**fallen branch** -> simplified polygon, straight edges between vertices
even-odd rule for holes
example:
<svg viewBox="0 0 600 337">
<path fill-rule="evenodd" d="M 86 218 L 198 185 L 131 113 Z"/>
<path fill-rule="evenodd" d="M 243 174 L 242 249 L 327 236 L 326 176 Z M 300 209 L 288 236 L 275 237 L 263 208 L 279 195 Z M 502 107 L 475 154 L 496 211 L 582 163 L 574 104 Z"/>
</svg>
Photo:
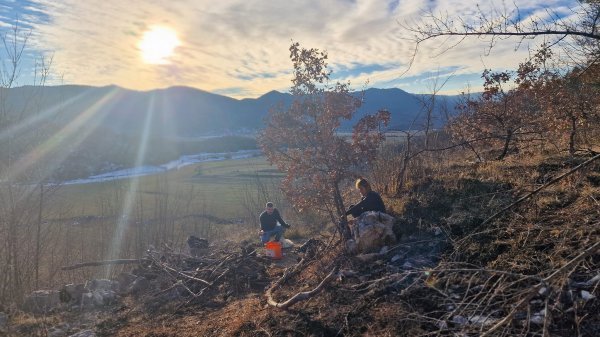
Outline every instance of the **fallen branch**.
<svg viewBox="0 0 600 337">
<path fill-rule="evenodd" d="M 144 259 L 119 259 L 115 260 L 111 260 L 97 261 L 85 262 L 68 266 L 62 267 L 61 270 L 72 270 L 81 268 L 85 267 L 100 266 L 111 265 L 134 264 L 143 262 L 148 260 Z"/>
<path fill-rule="evenodd" d="M 332 271 L 321 281 L 317 287 L 310 291 L 302 292 L 296 294 L 287 300 L 283 302 L 278 302 L 273 299 L 272 292 L 274 290 L 275 286 L 268 289 L 266 293 L 267 299 L 268 304 L 277 308 L 282 309 L 286 309 L 295 304 L 301 301 L 309 299 L 322 290 L 324 286 L 332 280 L 337 274 L 337 267 L 334 267 Z"/>
</svg>

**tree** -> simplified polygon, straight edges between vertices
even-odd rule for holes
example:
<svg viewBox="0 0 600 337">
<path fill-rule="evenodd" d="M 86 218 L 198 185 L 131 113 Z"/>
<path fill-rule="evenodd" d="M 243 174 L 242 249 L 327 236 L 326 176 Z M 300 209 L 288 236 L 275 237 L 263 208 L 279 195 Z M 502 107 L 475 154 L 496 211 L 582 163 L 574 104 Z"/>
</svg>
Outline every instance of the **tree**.
<svg viewBox="0 0 600 337">
<path fill-rule="evenodd" d="M 488 40 L 490 50 L 500 40 L 515 38 L 519 39 L 519 44 L 525 39 L 531 39 L 542 36 L 551 38 L 548 48 L 558 44 L 562 45 L 570 51 L 569 56 L 570 60 L 576 63 L 596 62 L 600 56 L 600 2 L 596 0 L 579 0 L 580 6 L 571 9 L 571 15 L 564 16 L 548 8 L 545 12 L 545 18 L 537 15 L 529 16 L 523 16 L 519 8 L 515 3 L 513 10 L 504 9 L 500 10 L 494 8 L 489 11 L 484 11 L 478 6 L 477 11 L 472 20 L 435 13 L 428 11 L 422 15 L 422 21 L 414 24 L 408 24 L 404 27 L 413 33 L 412 40 L 415 44 L 415 55 L 418 50 L 419 45 L 428 40 L 441 37 L 452 38 L 457 38 L 449 48 L 455 46 L 468 37 L 475 37 Z"/>
<path fill-rule="evenodd" d="M 450 132 L 458 142 L 467 144 L 480 160 L 479 152 L 473 147 L 473 143 L 477 143 L 483 150 L 491 149 L 498 153 L 495 159 L 502 160 L 512 151 L 518 151 L 521 145 L 543 141 L 550 129 L 546 120 L 545 112 L 548 107 L 546 102 L 550 100 L 553 85 L 559 77 L 558 73 L 547 69 L 545 65 L 551 54 L 549 49 L 542 47 L 532 58 L 521 64 L 516 72 L 494 72 L 490 70 L 485 70 L 482 76 L 484 80 L 484 90 L 480 95 L 472 96 L 464 96 L 463 100 L 457 106 L 458 114 L 450 120 L 449 127 Z"/>
<path fill-rule="evenodd" d="M 359 176 L 361 171 L 373 160 L 384 136 L 379 127 L 388 123 L 390 116 L 388 111 L 381 111 L 363 118 L 355 125 L 350 139 L 340 132 L 341 121 L 351 119 L 362 103 L 362 96 L 351 92 L 349 83 L 331 82 L 330 77 L 331 73 L 327 67 L 327 53 L 314 48 L 310 49 L 301 48 L 298 43 L 293 43 L 290 48 L 290 57 L 294 67 L 291 91 L 294 100 L 289 107 L 278 106 L 268 114 L 266 127 L 259 137 L 259 144 L 270 162 L 276 165 L 286 175 L 282 181 L 282 190 L 297 210 L 312 209 L 328 214 L 334 223 L 339 217 L 344 217 L 346 209 L 342 195 L 344 183 Z"/>
</svg>

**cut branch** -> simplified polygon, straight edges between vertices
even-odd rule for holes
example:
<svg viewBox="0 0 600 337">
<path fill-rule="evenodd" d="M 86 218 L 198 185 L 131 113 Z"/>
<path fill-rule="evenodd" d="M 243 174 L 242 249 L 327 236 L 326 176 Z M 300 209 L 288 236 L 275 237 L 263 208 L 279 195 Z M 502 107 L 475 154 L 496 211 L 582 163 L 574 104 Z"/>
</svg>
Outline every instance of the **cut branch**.
<svg viewBox="0 0 600 337">
<path fill-rule="evenodd" d="M 302 301 L 312 298 L 316 294 L 322 290 L 337 274 L 337 267 L 334 267 L 332 271 L 321 281 L 317 287 L 309 291 L 303 292 L 298 293 L 293 296 L 287 300 L 283 302 L 278 302 L 273 299 L 272 291 L 274 290 L 275 286 L 268 289 L 266 293 L 267 299 L 268 304 L 277 308 L 282 309 L 286 309 L 295 304 Z"/>
</svg>

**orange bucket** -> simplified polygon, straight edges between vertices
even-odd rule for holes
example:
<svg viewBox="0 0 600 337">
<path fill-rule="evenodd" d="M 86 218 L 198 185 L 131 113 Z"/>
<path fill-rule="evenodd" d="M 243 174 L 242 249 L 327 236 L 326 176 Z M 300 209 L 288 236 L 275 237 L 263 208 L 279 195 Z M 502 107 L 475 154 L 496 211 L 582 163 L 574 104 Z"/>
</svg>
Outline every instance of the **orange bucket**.
<svg viewBox="0 0 600 337">
<path fill-rule="evenodd" d="M 266 254 L 267 256 L 272 258 L 273 259 L 282 259 L 282 247 L 281 243 L 270 241 L 272 242 L 268 242 L 265 244 Z"/>
</svg>

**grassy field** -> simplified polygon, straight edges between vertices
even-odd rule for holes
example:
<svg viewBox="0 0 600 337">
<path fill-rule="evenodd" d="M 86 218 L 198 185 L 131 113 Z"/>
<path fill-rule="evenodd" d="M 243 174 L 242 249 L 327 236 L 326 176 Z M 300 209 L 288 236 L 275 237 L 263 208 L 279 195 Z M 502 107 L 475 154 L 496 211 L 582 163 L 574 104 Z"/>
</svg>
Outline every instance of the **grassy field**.
<svg viewBox="0 0 600 337">
<path fill-rule="evenodd" d="M 107 182 L 62 186 L 56 194 L 53 206 L 61 218 L 92 216 L 105 216 L 112 204 L 118 209 L 118 201 L 124 201 L 132 188 L 135 187 L 133 194 L 138 205 L 140 201 L 150 209 L 157 199 L 157 195 L 163 195 L 167 192 L 173 198 L 186 198 L 186 202 L 190 202 L 189 210 L 193 212 L 205 211 L 210 214 L 220 218 L 236 218 L 243 217 L 246 212 L 242 206 L 247 200 L 248 195 L 256 195 L 257 181 L 272 187 L 279 180 L 282 175 L 262 157 L 201 163 L 160 174 L 129 179 L 124 179 Z"/>
</svg>

